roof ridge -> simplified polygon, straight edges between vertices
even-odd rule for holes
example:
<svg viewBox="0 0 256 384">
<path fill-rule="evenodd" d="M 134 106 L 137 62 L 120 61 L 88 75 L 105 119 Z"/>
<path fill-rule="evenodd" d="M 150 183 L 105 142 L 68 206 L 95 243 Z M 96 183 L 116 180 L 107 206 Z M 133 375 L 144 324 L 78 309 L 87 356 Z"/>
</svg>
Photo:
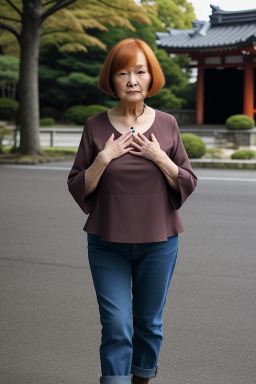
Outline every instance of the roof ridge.
<svg viewBox="0 0 256 384">
<path fill-rule="evenodd" d="M 222 24 L 232 24 L 243 23 L 256 22 L 256 9 L 243 10 L 237 11 L 225 11 L 221 9 L 217 6 L 210 4 L 210 5 L 212 9 L 212 13 L 210 16 L 210 21 L 212 26 Z"/>
</svg>

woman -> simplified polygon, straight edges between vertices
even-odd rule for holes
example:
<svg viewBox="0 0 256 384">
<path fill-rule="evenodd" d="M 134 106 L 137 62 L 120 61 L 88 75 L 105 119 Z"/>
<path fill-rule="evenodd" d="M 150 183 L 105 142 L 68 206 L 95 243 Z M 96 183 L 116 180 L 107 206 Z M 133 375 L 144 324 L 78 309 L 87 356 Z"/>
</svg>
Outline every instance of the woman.
<svg viewBox="0 0 256 384">
<path fill-rule="evenodd" d="M 177 123 L 173 116 L 153 109 L 144 104 L 144 100 L 158 92 L 164 85 L 164 76 L 155 55 L 146 43 L 138 39 L 125 39 L 117 44 L 109 53 L 103 65 L 99 79 L 99 86 L 104 92 L 120 99 L 119 104 L 106 112 L 90 117 L 86 122 L 81 141 L 74 164 L 68 178 L 69 189 L 75 200 L 86 214 L 90 214 L 84 228 L 88 235 L 88 253 L 91 271 L 99 305 L 102 333 L 100 352 L 102 375 L 99 381 L 104 384 L 130 384 L 132 375 L 134 384 L 146 384 L 156 375 L 159 352 L 162 340 L 162 312 L 177 256 L 178 244 L 178 233 L 183 232 L 183 226 L 178 210 L 195 188 L 197 180 L 192 170 L 181 140 Z"/>
</svg>

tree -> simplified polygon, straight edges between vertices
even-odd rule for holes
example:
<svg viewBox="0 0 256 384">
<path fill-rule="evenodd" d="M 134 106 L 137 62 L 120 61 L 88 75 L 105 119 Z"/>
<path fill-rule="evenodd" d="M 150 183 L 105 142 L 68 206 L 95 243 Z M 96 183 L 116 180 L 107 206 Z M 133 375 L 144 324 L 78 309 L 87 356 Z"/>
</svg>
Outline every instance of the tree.
<svg viewBox="0 0 256 384">
<path fill-rule="evenodd" d="M 0 86 L 2 93 L 2 97 L 6 97 L 10 98 L 15 99 L 16 91 L 16 86 L 18 82 L 19 72 L 19 59 L 13 56 L 6 56 L 2 55 L 1 57 L 0 55 Z"/>
<path fill-rule="evenodd" d="M 157 12 L 157 18 L 162 22 L 162 27 L 169 28 L 176 28 L 180 29 L 191 28 L 192 25 L 190 21 L 195 19 L 195 15 L 193 5 L 189 1 L 185 0 L 155 0 L 152 7 L 152 0 L 141 0 L 141 3 L 149 6 L 149 7 L 154 13 Z"/>
<path fill-rule="evenodd" d="M 64 118 L 64 113 L 67 108 L 77 105 L 82 105 L 99 104 L 111 107 L 117 104 L 117 100 L 109 96 L 102 93 L 97 86 L 97 78 L 107 53 L 98 46 L 88 47 L 88 52 L 64 52 L 56 49 L 58 48 L 49 44 L 43 46 L 40 51 L 39 79 L 40 97 L 40 107 L 44 115 L 45 107 L 55 108 L 60 112 L 59 117 Z M 136 37 L 144 39 L 151 47 L 155 53 L 165 74 L 166 80 L 165 91 L 147 100 L 148 104 L 161 109 L 165 109 L 185 107 L 187 98 L 186 90 L 189 80 L 191 70 L 188 65 L 189 59 L 185 56 L 179 55 L 175 57 L 171 57 L 162 49 L 158 50 L 156 44 L 156 31 L 167 31 L 161 20 L 160 10 L 156 2 L 152 5 L 145 5 L 146 12 L 151 21 L 151 25 L 144 23 L 132 22 L 135 31 L 124 27 L 107 25 L 108 33 L 99 29 L 90 30 L 91 34 L 105 45 L 108 51 L 113 45 L 123 38 L 132 37 Z M 180 15 L 188 24 L 188 14 L 185 12 Z M 183 89 L 182 96 L 176 93 Z M 184 22 L 179 20 L 179 25 Z M 173 27 L 178 27 L 175 23 Z M 58 13 L 57 17 L 62 16 Z M 192 15 L 191 20 L 195 17 Z"/>
<path fill-rule="evenodd" d="M 20 145 L 20 152 L 26 155 L 41 154 L 39 135 L 39 118 L 38 65 L 40 41 L 44 44 L 54 44 L 64 51 L 76 51 L 80 50 L 87 51 L 87 47 L 96 45 L 104 49 L 104 44 L 98 39 L 90 35 L 86 31 L 91 28 L 96 28 L 107 31 L 106 25 L 118 25 L 134 29 L 127 17 L 127 12 L 134 21 L 151 23 L 143 12 L 138 12 L 139 6 L 132 0 L 78 0 L 15 0 L 2 0 L 0 6 L 0 28 L 5 31 L 0 42 L 4 49 L 10 49 L 10 41 L 6 41 L 6 32 L 11 33 L 18 43 L 20 48 L 19 90 L 20 102 L 20 124 L 21 128 Z M 63 17 L 55 18 L 56 12 L 61 12 Z"/>
</svg>

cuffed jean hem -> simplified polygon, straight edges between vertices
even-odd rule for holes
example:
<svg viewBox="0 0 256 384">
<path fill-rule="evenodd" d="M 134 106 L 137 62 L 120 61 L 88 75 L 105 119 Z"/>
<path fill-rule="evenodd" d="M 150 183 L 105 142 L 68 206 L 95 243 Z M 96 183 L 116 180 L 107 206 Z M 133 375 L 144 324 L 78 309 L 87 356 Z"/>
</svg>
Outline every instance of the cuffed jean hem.
<svg viewBox="0 0 256 384">
<path fill-rule="evenodd" d="M 153 369 L 143 369 L 138 367 L 134 365 L 132 365 L 131 369 L 131 373 L 135 376 L 143 378 L 154 378 L 156 376 L 157 372 L 157 367 Z"/>
<path fill-rule="evenodd" d="M 100 383 L 103 384 L 131 384 L 131 377 L 130 375 L 128 376 L 104 376 L 100 377 Z"/>
</svg>

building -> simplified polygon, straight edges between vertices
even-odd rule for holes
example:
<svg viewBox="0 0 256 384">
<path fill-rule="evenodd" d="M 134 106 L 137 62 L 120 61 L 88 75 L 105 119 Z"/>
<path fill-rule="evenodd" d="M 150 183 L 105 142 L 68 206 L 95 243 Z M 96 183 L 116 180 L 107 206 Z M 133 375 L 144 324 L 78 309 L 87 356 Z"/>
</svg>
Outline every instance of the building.
<svg viewBox="0 0 256 384">
<path fill-rule="evenodd" d="M 218 7 L 211 4 L 212 12 L 209 22 L 201 21 L 193 22 L 193 28 L 184 30 L 170 29 L 168 33 L 157 33 L 158 39 L 156 43 L 158 47 L 164 49 L 170 54 L 187 54 L 191 59 L 191 66 L 198 68 L 197 83 L 196 124 L 223 124 L 230 115 L 243 113 L 255 119 L 256 115 L 256 9 L 243 11 L 223 11 Z"/>
</svg>

